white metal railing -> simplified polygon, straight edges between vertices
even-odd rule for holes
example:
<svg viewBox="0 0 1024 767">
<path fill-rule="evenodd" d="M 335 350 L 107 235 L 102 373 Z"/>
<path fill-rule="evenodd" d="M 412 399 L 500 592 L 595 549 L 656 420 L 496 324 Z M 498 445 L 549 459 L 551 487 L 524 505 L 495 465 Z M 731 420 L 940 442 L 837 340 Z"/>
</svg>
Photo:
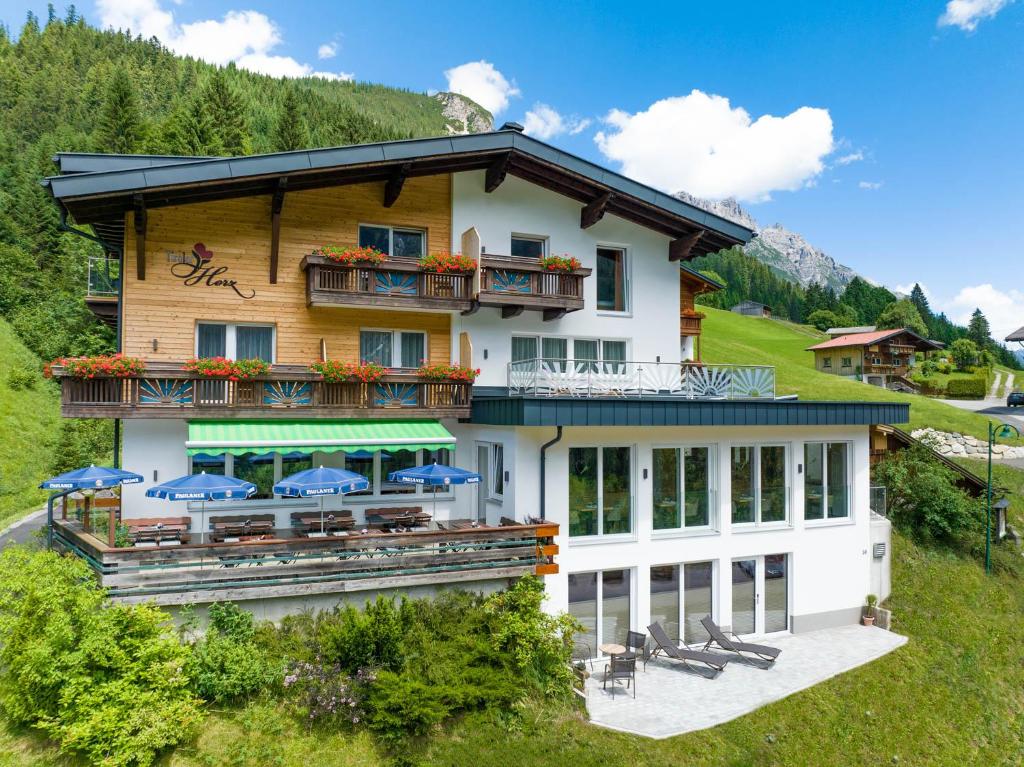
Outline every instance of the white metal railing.
<svg viewBox="0 0 1024 767">
<path fill-rule="evenodd" d="M 638 397 L 673 396 L 691 399 L 732 400 L 775 399 L 775 368 L 769 366 L 684 364 L 656 362 L 606 361 L 547 358 L 533 358 L 509 363 L 507 376 L 509 395 L 549 397 Z"/>
<path fill-rule="evenodd" d="M 102 256 L 90 256 L 88 260 L 88 280 L 87 297 L 117 296 L 119 292 L 120 274 L 120 261 Z"/>
</svg>

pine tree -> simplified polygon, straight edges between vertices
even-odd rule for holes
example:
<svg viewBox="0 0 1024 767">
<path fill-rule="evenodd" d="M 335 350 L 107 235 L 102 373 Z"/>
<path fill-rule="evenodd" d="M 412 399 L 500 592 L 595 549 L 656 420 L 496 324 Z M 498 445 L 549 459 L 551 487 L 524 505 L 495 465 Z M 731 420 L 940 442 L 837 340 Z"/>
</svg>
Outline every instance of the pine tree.
<svg viewBox="0 0 1024 767">
<path fill-rule="evenodd" d="M 97 151 L 127 154 L 138 152 L 144 140 L 145 128 L 134 87 L 127 73 L 123 68 L 118 68 L 110 82 L 98 121 L 95 144 Z"/>
<path fill-rule="evenodd" d="M 915 283 L 910 295 L 910 300 L 916 307 L 919 313 L 931 332 L 934 320 L 927 297 L 924 292 L 919 283 Z"/>
<path fill-rule="evenodd" d="M 309 147 L 309 134 L 302 114 L 299 98 L 294 88 L 286 88 L 282 103 L 274 129 L 272 142 L 275 151 L 290 151 Z"/>
<path fill-rule="evenodd" d="M 988 348 L 994 345 L 991 335 L 991 329 L 988 320 L 981 311 L 980 308 L 976 308 L 971 317 L 967 330 L 967 337 L 975 343 L 979 349 L 983 349 Z"/>
<path fill-rule="evenodd" d="M 161 150 L 170 154 L 198 156 L 216 156 L 224 153 L 224 148 L 210 116 L 203 103 L 197 99 L 191 99 L 178 105 L 164 123 L 161 130 Z"/>
<path fill-rule="evenodd" d="M 242 99 L 228 81 L 224 71 L 218 69 L 212 75 L 203 91 L 202 106 L 206 111 L 225 153 L 231 155 L 242 155 L 246 153 L 251 141 L 248 124 Z"/>
</svg>

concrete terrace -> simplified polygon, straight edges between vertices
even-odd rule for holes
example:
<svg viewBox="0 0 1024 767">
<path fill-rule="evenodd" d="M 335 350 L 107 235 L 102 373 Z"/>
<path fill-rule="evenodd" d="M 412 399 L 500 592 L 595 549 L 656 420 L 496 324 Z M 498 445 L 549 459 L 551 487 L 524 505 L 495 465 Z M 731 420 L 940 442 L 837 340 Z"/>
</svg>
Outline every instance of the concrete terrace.
<svg viewBox="0 0 1024 767">
<path fill-rule="evenodd" d="M 592 723 L 614 730 L 659 739 L 708 728 L 724 723 L 885 655 L 906 643 L 906 637 L 874 627 L 853 625 L 773 638 L 766 643 L 783 650 L 773 668 L 764 669 L 736 660 L 730 662 L 725 671 L 714 680 L 690 672 L 680 665 L 659 659 L 637 669 L 637 698 L 620 683 L 612 698 L 610 682 L 607 693 L 601 689 L 604 661 L 595 661 L 593 675 L 587 682 L 587 705 Z"/>
</svg>

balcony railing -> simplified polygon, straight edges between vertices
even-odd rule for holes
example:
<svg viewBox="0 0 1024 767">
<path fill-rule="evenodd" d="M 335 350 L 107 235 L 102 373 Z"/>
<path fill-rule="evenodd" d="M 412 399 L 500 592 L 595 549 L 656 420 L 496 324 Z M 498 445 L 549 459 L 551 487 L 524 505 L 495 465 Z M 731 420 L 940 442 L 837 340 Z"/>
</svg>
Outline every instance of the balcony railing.
<svg viewBox="0 0 1024 767">
<path fill-rule="evenodd" d="M 691 399 L 734 400 L 775 399 L 775 369 L 767 366 L 715 365 L 617 361 L 570 360 L 550 358 L 536 358 L 509 363 L 508 368 L 508 388 L 511 396 L 562 397 L 647 397 L 670 396 Z"/>
<path fill-rule="evenodd" d="M 115 298 L 119 295 L 120 277 L 120 261 L 102 256 L 89 256 L 88 261 L 88 275 L 87 298 Z"/>
<path fill-rule="evenodd" d="M 582 268 L 569 273 L 549 271 L 543 268 L 536 259 L 491 255 L 482 255 L 481 260 L 481 279 L 478 299 L 480 306 L 492 306 L 505 308 L 508 314 L 517 313 L 523 309 L 542 310 L 548 319 L 581 309 L 584 305 L 583 279 L 591 274 L 591 270 Z"/>
<path fill-rule="evenodd" d="M 223 412 L 235 417 L 300 416 L 306 412 L 326 417 L 355 417 L 421 414 L 431 417 L 468 417 L 470 411 L 471 383 L 427 380 L 412 372 L 388 372 L 380 381 L 369 383 L 354 381 L 334 383 L 324 381 L 303 367 L 276 366 L 267 376 L 252 380 L 238 381 L 200 377 L 173 364 L 151 364 L 142 376 L 127 378 L 76 378 L 64 375 L 63 368 L 54 365 L 53 374 L 61 380 L 63 416 L 109 418 L 138 417 L 155 418 L 216 417 Z"/>
<path fill-rule="evenodd" d="M 164 604 L 349 591 L 463 582 L 515 577 L 531 573 L 541 575 L 557 573 L 555 536 L 559 533 L 557 524 L 505 524 L 493 527 L 464 525 L 454 529 L 433 524 L 430 529 L 399 532 L 371 530 L 309 538 L 290 530 L 270 530 L 242 541 L 211 543 L 181 543 L 171 546 L 113 548 L 85 532 L 76 520 L 55 520 L 55 541 L 58 546 L 86 560 L 113 598 L 132 601 L 152 600 Z"/>
<path fill-rule="evenodd" d="M 705 315 L 703 313 L 695 312 L 690 314 L 681 314 L 680 319 L 680 335 L 701 335 L 701 323 Z"/>
<path fill-rule="evenodd" d="M 446 274 L 423 271 L 415 260 L 391 259 L 378 265 L 343 266 L 322 256 L 310 255 L 303 258 L 302 267 L 307 273 L 307 303 L 311 306 L 338 305 L 359 305 L 438 309 L 465 311 L 472 307 L 473 274 Z"/>
</svg>

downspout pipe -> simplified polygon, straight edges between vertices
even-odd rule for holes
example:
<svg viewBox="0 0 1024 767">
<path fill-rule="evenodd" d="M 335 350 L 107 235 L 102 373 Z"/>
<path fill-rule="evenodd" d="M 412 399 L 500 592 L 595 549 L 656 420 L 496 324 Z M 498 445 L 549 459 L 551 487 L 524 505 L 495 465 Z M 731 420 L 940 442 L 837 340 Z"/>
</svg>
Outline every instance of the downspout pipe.
<svg viewBox="0 0 1024 767">
<path fill-rule="evenodd" d="M 559 424 L 556 428 L 556 436 L 552 439 L 541 446 L 540 451 L 540 492 L 539 515 L 542 520 L 546 520 L 546 451 L 551 447 L 561 441 L 563 434 L 563 426 Z"/>
</svg>

